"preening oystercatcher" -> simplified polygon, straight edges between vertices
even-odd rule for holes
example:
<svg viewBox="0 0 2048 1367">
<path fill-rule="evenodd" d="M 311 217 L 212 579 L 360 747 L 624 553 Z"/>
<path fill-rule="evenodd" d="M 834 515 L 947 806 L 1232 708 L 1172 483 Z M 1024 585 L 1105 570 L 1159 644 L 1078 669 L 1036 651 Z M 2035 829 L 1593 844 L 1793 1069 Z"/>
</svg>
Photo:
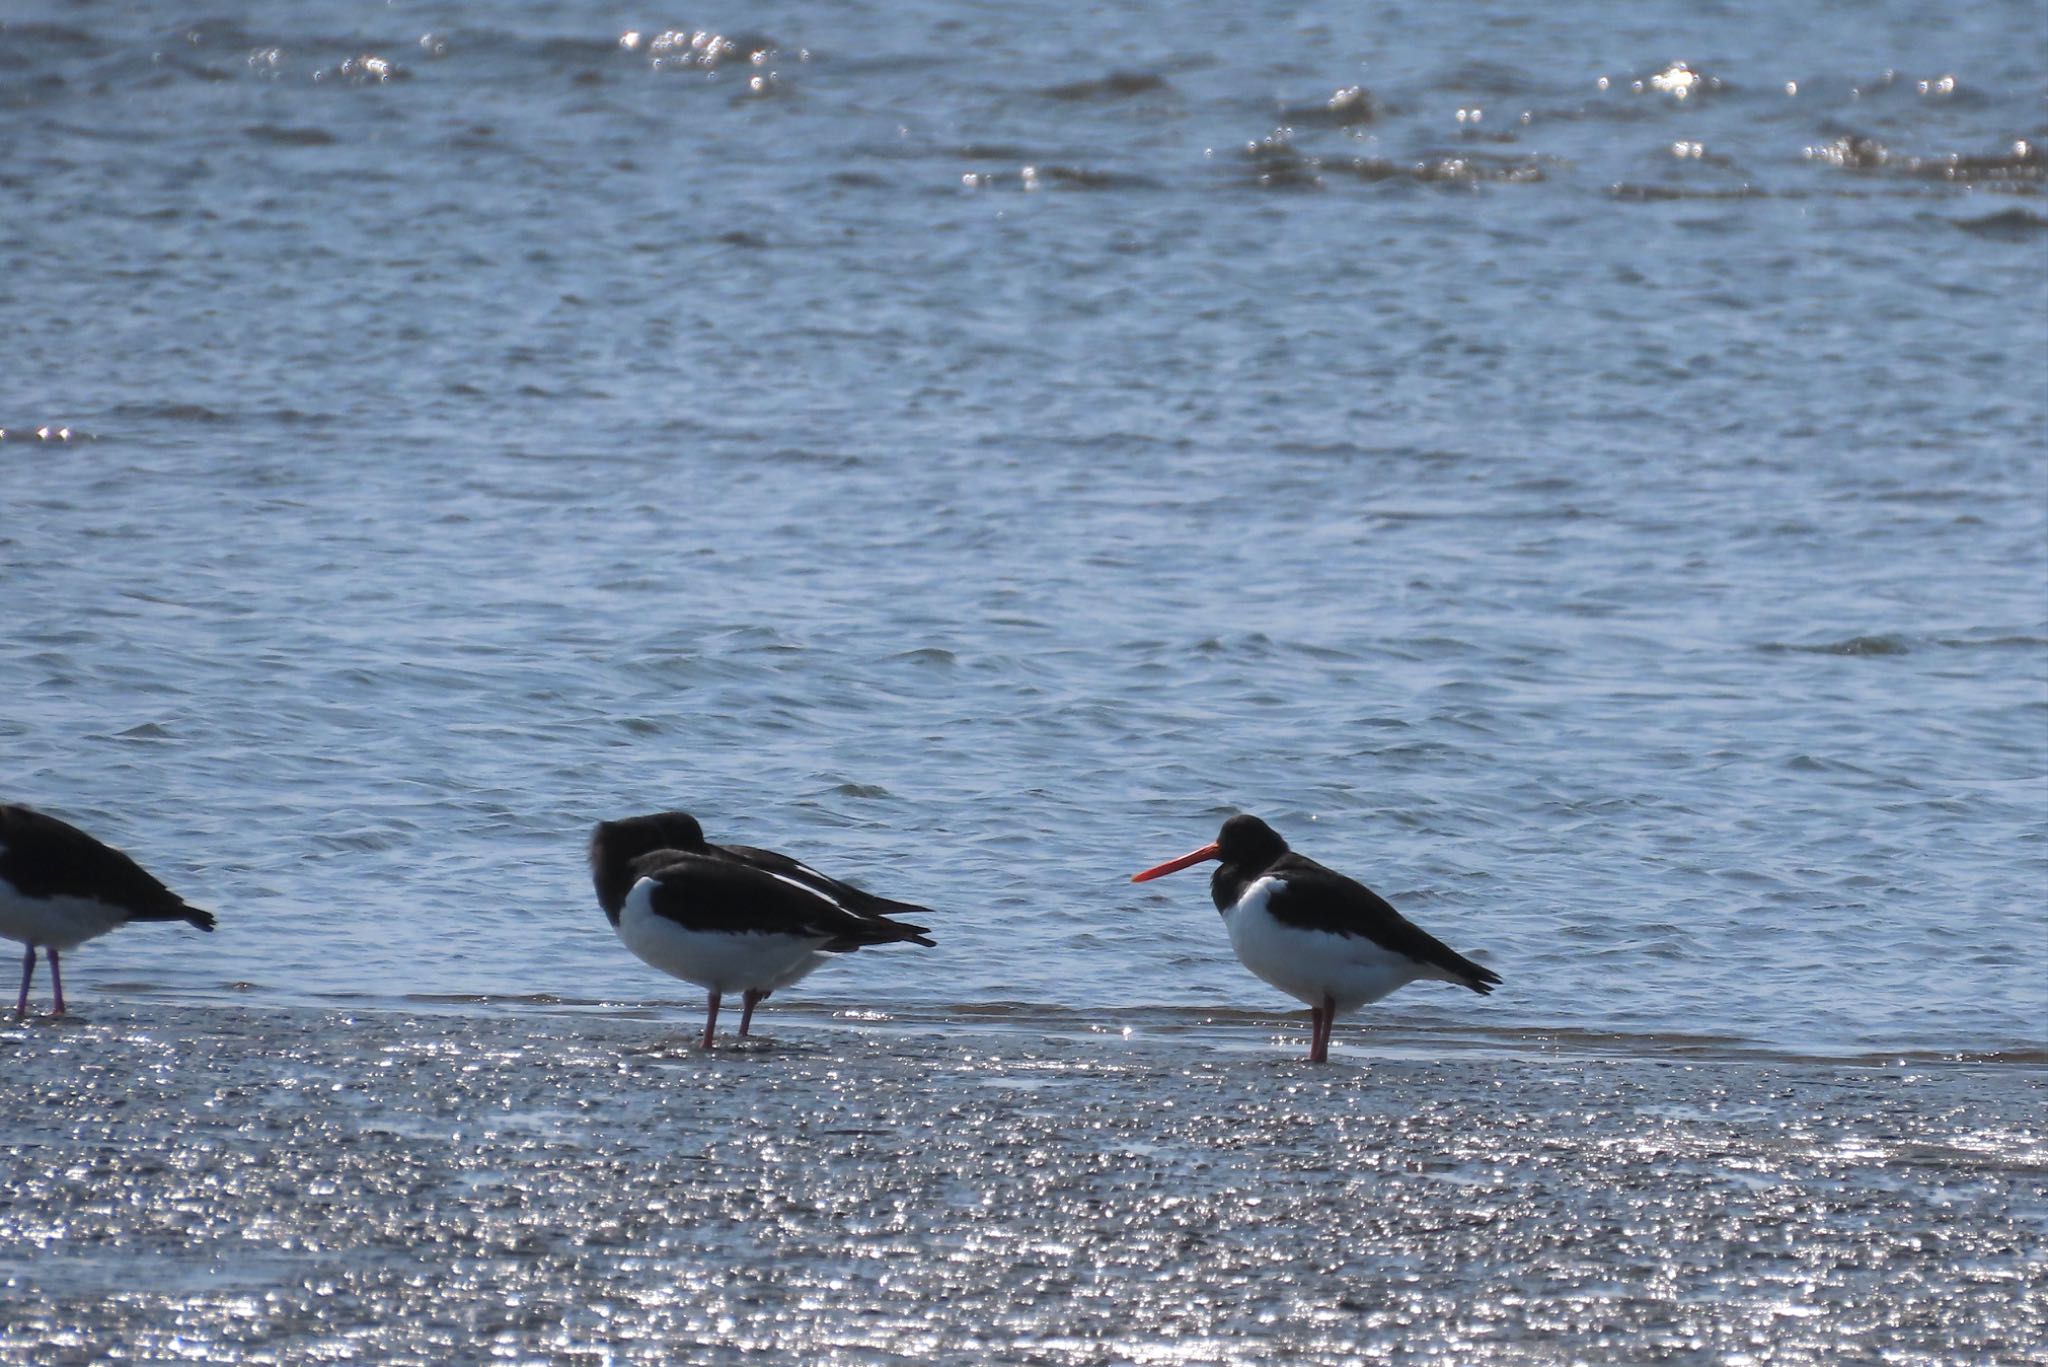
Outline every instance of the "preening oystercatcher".
<svg viewBox="0 0 2048 1367">
<path fill-rule="evenodd" d="M 1363 885 L 1293 851 L 1276 831 L 1255 816 L 1237 815 L 1224 822 L 1216 842 L 1132 876 L 1134 882 L 1147 881 L 1207 860 L 1221 860 L 1211 879 L 1211 897 L 1224 918 L 1236 957 L 1255 975 L 1310 1006 L 1312 1018 L 1311 1062 L 1327 1062 L 1333 1019 L 1422 978 L 1451 982 L 1485 996 L 1503 981 L 1497 973 L 1461 955 L 1403 917 L 1394 907 Z"/>
<path fill-rule="evenodd" d="M 61 820 L 19 804 L 0 804 L 0 935 L 27 944 L 17 1020 L 26 1017 L 38 946 L 46 952 L 53 989 L 53 1016 L 65 1013 L 59 953 L 133 921 L 182 921 L 210 933 L 216 922 L 212 913 L 190 906 L 125 854 Z"/>
<path fill-rule="evenodd" d="M 754 1008 L 774 991 L 798 981 L 831 955 L 884 943 L 934 944 L 925 927 L 895 919 L 895 915 L 927 913 L 925 908 L 870 895 L 774 851 L 709 845 L 695 819 L 683 812 L 667 812 L 597 824 L 590 840 L 589 861 L 598 900 L 622 942 L 647 964 L 708 990 L 703 1048 L 712 1049 L 721 996 L 742 995 L 741 1038 L 748 1034 Z"/>
<path fill-rule="evenodd" d="M 598 837 L 608 833 L 623 846 L 643 845 L 740 863 L 799 881 L 865 919 L 932 915 L 930 908 L 881 897 L 829 876 L 780 852 L 748 846 L 708 843 L 697 819 L 685 811 L 669 811 L 604 823 L 598 829 Z M 598 889 L 601 901 L 609 894 L 602 884 Z M 618 888 L 616 894 L 622 896 L 626 888 Z M 593 871 L 599 866 L 593 854 Z"/>
</svg>

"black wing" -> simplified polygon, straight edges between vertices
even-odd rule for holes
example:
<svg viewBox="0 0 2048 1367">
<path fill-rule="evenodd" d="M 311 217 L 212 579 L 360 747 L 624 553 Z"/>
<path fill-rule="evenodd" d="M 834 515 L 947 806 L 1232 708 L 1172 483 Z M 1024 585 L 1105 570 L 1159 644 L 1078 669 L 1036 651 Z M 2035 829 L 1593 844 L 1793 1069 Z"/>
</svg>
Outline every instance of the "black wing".
<svg viewBox="0 0 2048 1367">
<path fill-rule="evenodd" d="M 205 931 L 214 929 L 212 914 L 190 906 L 125 854 L 63 821 L 18 804 L 0 804 L 0 875 L 24 896 L 42 898 L 65 896 L 95 900 L 124 911 L 130 920 L 184 920 Z"/>
<path fill-rule="evenodd" d="M 793 858 L 772 850 L 736 845 L 711 845 L 711 849 L 743 864 L 799 881 L 819 891 L 855 915 L 869 919 L 931 916 L 931 908 L 881 897 L 824 874 Z"/>
<path fill-rule="evenodd" d="M 922 928 L 882 918 L 862 917 L 803 882 L 726 858 L 716 858 L 659 850 L 634 863 L 640 878 L 652 881 L 650 908 L 655 914 L 694 931 L 779 934 L 821 938 L 824 951 L 846 952 L 868 945 L 907 941 L 928 946 L 934 943 Z"/>
<path fill-rule="evenodd" d="M 1485 996 L 1503 981 L 1500 975 L 1453 950 L 1403 916 L 1393 906 L 1366 886 L 1291 851 L 1264 872 L 1281 880 L 1268 902 L 1269 913 L 1283 923 L 1337 934 L 1363 937 L 1382 947 L 1455 975 L 1466 987 Z"/>
</svg>

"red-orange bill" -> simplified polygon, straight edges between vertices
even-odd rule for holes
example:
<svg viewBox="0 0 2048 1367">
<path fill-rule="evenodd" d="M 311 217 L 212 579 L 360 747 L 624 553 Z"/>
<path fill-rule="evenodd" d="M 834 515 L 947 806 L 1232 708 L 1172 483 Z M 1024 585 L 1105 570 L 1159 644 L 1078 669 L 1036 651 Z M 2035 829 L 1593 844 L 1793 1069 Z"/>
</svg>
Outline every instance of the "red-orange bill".
<svg viewBox="0 0 2048 1367">
<path fill-rule="evenodd" d="M 1132 876 L 1131 882 L 1142 882 L 1152 880 L 1198 863 L 1218 857 L 1219 847 L 1215 842 Z"/>
</svg>

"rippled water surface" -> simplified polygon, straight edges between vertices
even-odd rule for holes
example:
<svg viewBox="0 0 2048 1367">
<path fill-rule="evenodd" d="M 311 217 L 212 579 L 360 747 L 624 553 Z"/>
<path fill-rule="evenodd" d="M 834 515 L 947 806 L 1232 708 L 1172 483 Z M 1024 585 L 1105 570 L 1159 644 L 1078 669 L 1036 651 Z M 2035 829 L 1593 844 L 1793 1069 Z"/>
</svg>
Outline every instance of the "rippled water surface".
<svg viewBox="0 0 2048 1367">
<path fill-rule="evenodd" d="M 2006 1053 L 2044 1047 L 2043 833 L 2048 823 L 2048 218 L 2043 209 L 2044 37 L 2036 5 L 1820 5 L 1796 15 L 1687 7 L 1102 7 L 1049 21 L 997 4 L 735 5 L 633 15 L 571 4 L 10 5 L 0 42 L 0 789 L 113 839 L 222 920 L 217 936 L 136 927 L 71 960 L 77 999 L 387 1006 L 485 996 L 696 1005 L 620 949 L 590 899 L 580 842 L 594 818 L 682 805 L 718 838 L 775 846 L 936 910 L 936 950 L 861 953 L 772 1007 L 1160 1028 L 1205 1012 L 1262 1046 L 1289 1004 L 1234 964 L 1198 873 L 1133 889 L 1128 873 L 1209 839 L 1224 813 L 1253 810 L 1508 979 L 1492 1000 L 1419 986 L 1367 1014 L 1421 1049 L 1575 1037 L 1627 1052 Z"/>
</svg>

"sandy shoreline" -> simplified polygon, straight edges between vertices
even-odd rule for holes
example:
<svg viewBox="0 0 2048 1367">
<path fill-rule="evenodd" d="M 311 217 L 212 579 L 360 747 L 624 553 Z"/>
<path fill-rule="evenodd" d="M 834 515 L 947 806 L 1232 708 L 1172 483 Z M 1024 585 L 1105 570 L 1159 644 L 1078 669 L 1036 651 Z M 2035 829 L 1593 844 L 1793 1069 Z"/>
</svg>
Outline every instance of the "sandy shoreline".
<svg viewBox="0 0 2048 1367">
<path fill-rule="evenodd" d="M 702 1057 L 686 1023 L 563 1013 L 499 1016 L 91 1004 L 83 1021 L 0 1031 L 0 1061 L 10 1089 L 0 1190 L 0 1360 L 280 1362 L 933 1361 L 1043 1363 L 1478 1361 L 2047 1362 L 2048 1071 L 2038 1067 L 1475 1057 L 1344 1059 L 1317 1070 L 1276 1049 L 1214 1050 L 1198 1041 L 770 1022 L 775 1047 Z"/>
</svg>

